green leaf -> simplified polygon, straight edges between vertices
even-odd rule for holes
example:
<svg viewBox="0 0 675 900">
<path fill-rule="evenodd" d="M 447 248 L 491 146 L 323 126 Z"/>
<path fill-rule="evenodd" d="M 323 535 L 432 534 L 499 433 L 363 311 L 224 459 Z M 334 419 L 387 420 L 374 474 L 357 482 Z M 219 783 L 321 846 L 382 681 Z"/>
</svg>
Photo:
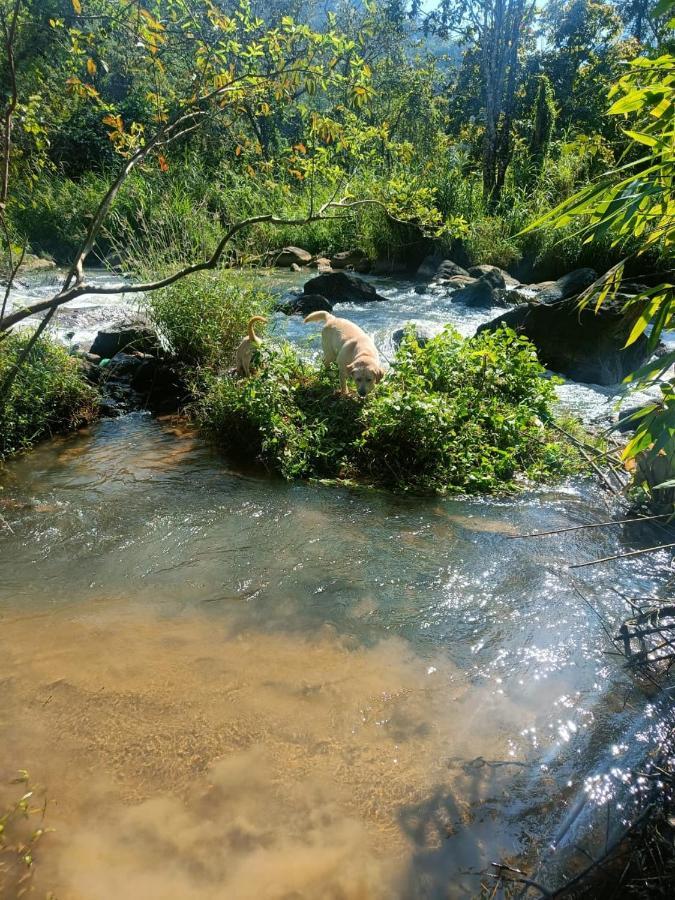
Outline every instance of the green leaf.
<svg viewBox="0 0 675 900">
<path fill-rule="evenodd" d="M 630 130 L 624 130 L 624 133 L 633 140 L 651 147 L 655 146 L 659 142 L 653 136 L 642 132 L 638 132 Z"/>
<path fill-rule="evenodd" d="M 624 348 L 631 346 L 643 333 L 654 315 L 659 309 L 666 295 L 662 294 L 652 299 L 643 311 L 635 323 L 625 344 Z"/>
</svg>

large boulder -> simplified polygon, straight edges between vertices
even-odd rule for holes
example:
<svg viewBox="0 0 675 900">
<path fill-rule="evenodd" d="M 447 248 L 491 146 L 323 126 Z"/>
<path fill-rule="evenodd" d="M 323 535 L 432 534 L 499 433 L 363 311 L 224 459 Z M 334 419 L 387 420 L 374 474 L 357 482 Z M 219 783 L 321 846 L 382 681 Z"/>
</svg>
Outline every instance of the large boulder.
<svg viewBox="0 0 675 900">
<path fill-rule="evenodd" d="M 621 300 L 605 303 L 596 314 L 592 305 L 580 310 L 576 298 L 569 298 L 556 304 L 529 303 L 518 306 L 479 327 L 478 331 L 493 330 L 505 325 L 528 337 L 535 346 L 541 363 L 550 369 L 576 381 L 605 385 L 611 385 L 621 382 L 625 376 L 645 362 L 650 354 L 647 344 L 647 338 L 643 335 L 629 347 L 625 349 L 625 343 L 642 308 L 637 305 L 626 311 Z"/>
<path fill-rule="evenodd" d="M 597 280 L 598 276 L 597 272 L 591 268 L 580 268 L 565 275 L 552 284 L 540 285 L 531 285 L 535 289 L 539 288 L 536 299 L 541 303 L 549 304 L 577 296 Z"/>
<path fill-rule="evenodd" d="M 458 275 L 445 279 L 441 282 L 432 282 L 432 287 L 455 291 L 476 283 L 478 279 L 468 276 Z"/>
<path fill-rule="evenodd" d="M 352 302 L 359 303 L 366 302 L 383 301 L 387 299 L 378 294 L 372 285 L 350 272 L 340 271 L 339 272 L 323 273 L 309 280 L 304 286 L 304 294 L 318 294 L 324 297 L 332 303 L 343 302 Z"/>
<path fill-rule="evenodd" d="M 110 359 L 120 352 L 131 349 L 131 350 L 145 353 L 152 353 L 158 351 L 161 346 L 156 332 L 147 322 L 140 320 L 132 320 L 118 323 L 103 329 L 98 332 L 88 352 L 101 357 Z"/>
<path fill-rule="evenodd" d="M 270 254 L 270 261 L 272 265 L 284 268 L 289 268 L 294 264 L 301 267 L 309 264 L 312 260 L 312 254 L 301 248 L 292 246 L 288 246 L 279 251 L 275 251 Z"/>
<path fill-rule="evenodd" d="M 430 254 L 425 258 L 419 267 L 416 274 L 419 279 L 434 280 L 449 278 L 456 275 L 467 276 L 469 273 L 463 268 L 451 260 L 447 259 L 441 254 Z"/>
<path fill-rule="evenodd" d="M 504 270 L 498 267 L 490 265 L 478 265 L 468 269 L 468 274 L 476 278 L 480 278 L 485 276 L 492 277 L 499 283 L 494 285 L 497 287 L 516 287 L 521 283 Z"/>
<path fill-rule="evenodd" d="M 337 270 L 352 269 L 358 272 L 365 273 L 369 272 L 371 267 L 371 263 L 367 255 L 363 250 L 356 249 L 335 253 L 330 259 L 330 264 L 332 269 Z"/>
<path fill-rule="evenodd" d="M 316 311 L 322 311 L 331 312 L 333 307 L 329 300 L 319 294 L 308 294 L 300 293 L 289 297 L 277 304 L 276 309 L 288 315 L 298 314 L 304 316 Z"/>
</svg>

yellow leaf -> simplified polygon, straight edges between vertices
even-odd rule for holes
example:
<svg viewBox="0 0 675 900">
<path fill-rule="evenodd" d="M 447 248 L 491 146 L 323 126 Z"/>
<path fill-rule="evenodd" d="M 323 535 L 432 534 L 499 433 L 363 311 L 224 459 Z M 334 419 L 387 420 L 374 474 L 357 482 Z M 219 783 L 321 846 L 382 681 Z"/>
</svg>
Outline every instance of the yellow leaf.
<svg viewBox="0 0 675 900">
<path fill-rule="evenodd" d="M 91 57 L 87 61 L 86 65 L 88 73 L 92 76 L 96 74 L 97 68 L 95 61 Z"/>
<path fill-rule="evenodd" d="M 72 5 L 74 10 L 77 15 L 81 14 L 82 10 L 82 6 L 80 0 L 72 0 Z"/>
</svg>

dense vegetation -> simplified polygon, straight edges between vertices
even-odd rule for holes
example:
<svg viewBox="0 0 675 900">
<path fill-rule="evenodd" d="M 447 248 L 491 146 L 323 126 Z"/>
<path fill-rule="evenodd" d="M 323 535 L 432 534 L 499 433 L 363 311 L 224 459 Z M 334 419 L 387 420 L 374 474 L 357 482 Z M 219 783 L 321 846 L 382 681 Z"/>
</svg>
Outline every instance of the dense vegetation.
<svg viewBox="0 0 675 900">
<path fill-rule="evenodd" d="M 5 273 L 16 274 L 24 250 L 51 253 L 70 267 L 61 287 L 43 303 L 45 329 L 61 304 L 92 291 L 84 266 L 101 259 L 145 282 L 152 314 L 186 363 L 210 366 L 228 361 L 246 316 L 265 304 L 221 273 L 240 263 L 263 263 L 269 250 L 291 242 L 318 254 L 359 245 L 372 257 L 413 268 L 430 249 L 442 249 L 463 264 L 488 262 L 511 268 L 523 281 L 553 277 L 584 263 L 602 272 L 624 260 L 623 275 L 666 266 L 673 246 L 668 232 L 640 208 L 633 227 L 615 217 L 611 197 L 594 193 L 602 173 L 635 165 L 633 180 L 617 177 L 625 203 L 634 203 L 633 186 L 651 169 L 638 144 L 672 168 L 672 25 L 669 0 L 555 0 L 539 5 L 517 0 L 372 0 L 368 2 L 272 0 L 0 0 L 3 112 L 0 147 L 0 235 Z M 636 89 L 645 101 L 644 114 L 664 125 L 661 146 L 648 129 L 626 130 L 621 118 L 640 111 L 627 99 L 617 115 L 606 116 L 609 94 L 631 96 Z M 582 219 L 548 214 L 580 192 L 601 205 L 574 207 Z M 652 180 L 662 186 L 663 216 L 671 216 L 672 169 Z M 32 311 L 8 309 L 2 302 L 0 336 Z M 199 311 L 218 308 L 220 294 L 225 298 L 215 333 Z M 10 392 L 16 373 L 11 364 L 3 388 Z M 153 296 L 153 290 L 174 277 L 173 283 Z M 651 431 L 634 446 L 646 448 Z"/>
<path fill-rule="evenodd" d="M 383 199 L 394 218 L 372 207 L 350 218 L 308 223 L 279 231 L 265 222 L 236 235 L 226 253 L 259 261 L 269 249 L 290 241 L 324 253 L 357 243 L 373 255 L 415 262 L 425 252 L 431 234 L 470 263 L 521 264 L 526 276 L 557 277 L 569 266 L 592 261 L 599 270 L 619 258 L 609 239 L 589 251 L 574 228 L 547 227 L 523 237 L 521 230 L 621 157 L 629 140 L 605 113 L 607 94 L 626 62 L 664 37 L 663 20 L 650 18 L 651 3 L 614 4 L 608 0 L 557 0 L 538 7 L 511 0 L 502 7 L 491 0 L 441 0 L 435 5 L 387 0 L 325 3 L 149 0 L 120 4 L 111 0 L 24 0 L 18 4 L 14 55 L 16 83 L 6 223 L 15 246 L 27 243 L 68 263 L 83 241 L 95 210 L 126 160 L 135 162 L 94 242 L 97 255 L 163 241 L 172 246 L 172 261 L 199 259 L 213 250 L 224 225 L 266 211 L 290 219 L 338 194 Z M 16 0 L 2 0 L 6 34 L 12 23 Z M 5 97 L 12 99 L 11 71 L 5 66 Z M 395 219 L 424 225 L 422 232 Z"/>
<path fill-rule="evenodd" d="M 519 476 L 558 477 L 574 470 L 578 460 L 573 450 L 550 434 L 544 422 L 550 420 L 554 389 L 537 360 L 533 346 L 506 329 L 465 340 L 448 327 L 421 348 L 412 332 L 406 335 L 394 359 L 392 370 L 364 401 L 354 395 L 336 396 L 337 372 L 301 361 L 290 346 L 263 351 L 264 363 L 253 377 L 239 380 L 228 375 L 209 378 L 197 414 L 201 422 L 227 450 L 249 461 L 255 458 L 286 478 L 309 477 L 351 479 L 402 490 L 479 492 L 513 488 Z"/>
<path fill-rule="evenodd" d="M 68 430 L 88 423 L 96 416 L 98 403 L 96 392 L 83 381 L 77 360 L 69 356 L 65 350 L 43 337 L 37 341 L 0 407 L 0 459 L 31 446 L 37 441 L 56 432 Z M 10 336 L 3 341 L 0 353 L 0 383 L 3 381 L 30 340 L 30 333 L 17 336 Z"/>
</svg>

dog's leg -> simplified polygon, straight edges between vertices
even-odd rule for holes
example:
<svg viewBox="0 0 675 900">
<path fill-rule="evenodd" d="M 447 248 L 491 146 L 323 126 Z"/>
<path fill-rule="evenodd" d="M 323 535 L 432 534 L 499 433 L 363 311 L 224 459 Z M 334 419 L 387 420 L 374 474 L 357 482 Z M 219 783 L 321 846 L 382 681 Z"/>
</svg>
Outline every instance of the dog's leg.
<svg viewBox="0 0 675 900">
<path fill-rule="evenodd" d="M 336 361 L 337 357 L 334 347 L 331 341 L 330 336 L 326 329 L 324 328 L 321 333 L 322 338 L 323 360 L 323 364 L 326 368 Z"/>
</svg>

